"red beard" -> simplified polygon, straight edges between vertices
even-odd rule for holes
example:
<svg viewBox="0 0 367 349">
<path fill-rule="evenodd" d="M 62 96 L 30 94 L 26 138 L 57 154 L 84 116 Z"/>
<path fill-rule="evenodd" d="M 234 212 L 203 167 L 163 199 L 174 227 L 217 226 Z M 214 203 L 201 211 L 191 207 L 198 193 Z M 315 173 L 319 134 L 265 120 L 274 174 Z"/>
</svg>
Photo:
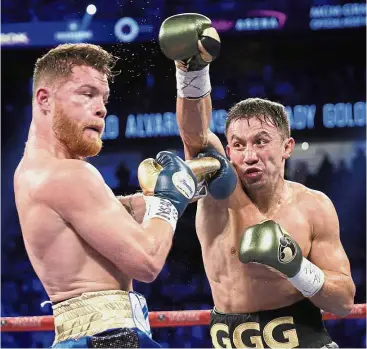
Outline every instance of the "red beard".
<svg viewBox="0 0 367 349">
<path fill-rule="evenodd" d="M 52 130 L 59 141 L 63 143 L 66 148 L 71 152 L 71 154 L 77 157 L 91 157 L 97 155 L 101 151 L 102 147 L 102 141 L 100 137 L 96 138 L 90 138 L 84 135 L 84 131 L 86 127 L 90 126 L 90 123 L 83 123 L 79 124 L 69 119 L 67 115 L 64 112 L 61 107 L 56 106 L 52 124 Z"/>
</svg>

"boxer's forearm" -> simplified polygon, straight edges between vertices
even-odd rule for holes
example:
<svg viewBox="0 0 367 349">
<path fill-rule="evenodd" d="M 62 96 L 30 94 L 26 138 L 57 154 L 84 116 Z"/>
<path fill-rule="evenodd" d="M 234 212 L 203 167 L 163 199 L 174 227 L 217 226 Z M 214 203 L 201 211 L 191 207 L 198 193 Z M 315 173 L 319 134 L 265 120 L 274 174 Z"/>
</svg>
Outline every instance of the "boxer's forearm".
<svg viewBox="0 0 367 349">
<path fill-rule="evenodd" d="M 117 198 L 135 220 L 137 222 L 141 224 L 145 215 L 146 207 L 145 201 L 142 193 L 136 193 L 136 194 L 125 196 L 117 196 Z"/>
<path fill-rule="evenodd" d="M 330 312 L 339 316 L 347 316 L 352 309 L 354 302 L 355 290 L 355 286 L 353 281 L 351 277 L 340 273 L 329 271 L 323 270 L 325 275 L 325 280 L 323 285 L 320 291 L 310 299 L 316 306 L 325 311 Z"/>
<path fill-rule="evenodd" d="M 183 141 L 185 149 L 185 155 L 186 159 L 190 159 L 194 157 L 203 149 L 208 146 L 209 127 L 211 118 L 212 107 L 210 94 L 205 97 L 200 99 L 194 100 L 178 97 L 176 109 L 177 113 L 177 122 L 179 127 L 180 135 Z"/>
</svg>

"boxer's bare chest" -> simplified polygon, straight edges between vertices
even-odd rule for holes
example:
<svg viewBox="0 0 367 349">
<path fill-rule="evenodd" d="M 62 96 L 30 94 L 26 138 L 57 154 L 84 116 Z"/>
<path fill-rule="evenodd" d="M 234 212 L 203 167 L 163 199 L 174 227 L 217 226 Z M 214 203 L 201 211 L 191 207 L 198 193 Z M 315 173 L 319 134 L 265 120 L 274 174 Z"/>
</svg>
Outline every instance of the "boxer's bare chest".
<svg viewBox="0 0 367 349">
<path fill-rule="evenodd" d="M 262 214 L 255 209 L 253 205 L 243 205 L 239 204 L 229 209 L 228 220 L 225 226 L 218 235 L 214 235 L 212 243 L 203 249 L 203 255 L 207 262 L 206 269 L 211 273 L 216 280 L 220 274 L 228 272 L 230 273 L 237 272 L 243 275 L 243 272 L 250 277 L 256 277 L 268 279 L 277 277 L 262 266 L 252 263 L 245 265 L 240 262 L 238 258 L 238 249 L 241 238 L 245 229 L 266 219 L 271 219 L 279 223 L 297 242 L 300 246 L 305 257 L 307 257 L 311 248 L 311 236 L 312 228 L 308 214 L 307 208 L 302 200 L 302 195 L 297 187 L 292 192 L 290 197 L 273 210 L 270 210 L 268 215 Z M 242 202 L 240 196 L 238 202 Z M 206 230 L 204 226 L 203 232 Z M 212 229 L 215 229 L 213 225 Z"/>
<path fill-rule="evenodd" d="M 304 200 L 302 200 L 303 196 L 302 190 L 296 184 L 293 189 L 291 188 L 289 196 L 284 200 L 280 202 L 267 212 L 260 215 L 249 215 L 248 210 L 244 209 L 240 206 L 234 208 L 232 213 L 229 217 L 229 228 L 236 244 L 240 240 L 244 231 L 247 227 L 258 223 L 263 220 L 273 220 L 279 223 L 299 244 L 305 256 L 308 256 L 311 246 L 311 242 L 312 226 L 307 207 Z"/>
<path fill-rule="evenodd" d="M 254 263 L 242 264 L 238 257 L 239 243 L 245 229 L 266 219 L 276 220 L 299 244 L 305 257 L 308 255 L 311 248 L 311 228 L 309 216 L 303 202 L 298 199 L 299 195 L 295 195 L 290 199 L 283 203 L 268 216 L 262 214 L 252 205 L 238 205 L 229 209 L 225 226 L 218 235 L 214 234 L 211 243 L 203 246 L 202 250 L 205 267 L 212 291 L 215 304 L 217 308 L 225 312 L 245 312 L 272 309 L 289 305 L 298 300 L 301 296 L 281 274 L 266 266 Z"/>
</svg>

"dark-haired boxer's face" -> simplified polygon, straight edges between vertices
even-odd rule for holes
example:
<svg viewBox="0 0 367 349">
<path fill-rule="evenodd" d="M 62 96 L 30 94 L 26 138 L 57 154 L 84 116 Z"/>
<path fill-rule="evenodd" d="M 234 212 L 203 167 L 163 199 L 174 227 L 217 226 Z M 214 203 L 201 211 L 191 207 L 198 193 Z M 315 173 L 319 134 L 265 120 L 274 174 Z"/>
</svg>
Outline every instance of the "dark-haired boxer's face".
<svg viewBox="0 0 367 349">
<path fill-rule="evenodd" d="M 236 169 L 240 179 L 244 187 L 249 190 L 264 189 L 272 186 L 279 178 L 284 176 L 284 162 L 290 155 L 294 147 L 294 142 L 293 138 L 284 139 L 280 131 L 272 123 L 254 117 L 248 120 L 246 119 L 240 119 L 232 122 L 229 127 L 227 133 L 228 144 L 226 149 L 232 163 Z"/>
<path fill-rule="evenodd" d="M 53 116 L 52 129 L 57 139 L 74 155 L 80 157 L 96 156 L 102 148 L 102 142 L 101 138 L 104 128 L 104 119 L 107 113 L 105 106 L 109 93 L 108 81 L 105 75 L 90 67 L 84 66 L 75 66 L 73 70 L 71 77 L 59 87 L 55 94 L 55 101 L 53 107 Z"/>
</svg>

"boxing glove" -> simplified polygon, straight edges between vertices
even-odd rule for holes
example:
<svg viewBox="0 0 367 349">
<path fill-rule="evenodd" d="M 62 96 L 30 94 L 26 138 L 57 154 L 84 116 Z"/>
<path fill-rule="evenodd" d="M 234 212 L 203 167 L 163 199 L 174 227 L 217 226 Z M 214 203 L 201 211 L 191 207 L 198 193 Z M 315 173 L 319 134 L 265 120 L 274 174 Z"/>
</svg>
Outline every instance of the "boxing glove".
<svg viewBox="0 0 367 349">
<path fill-rule="evenodd" d="M 183 61 L 188 71 L 195 71 L 203 69 L 209 63 L 219 56 L 221 46 L 219 36 L 217 32 L 213 27 L 209 18 L 203 15 L 194 13 L 185 13 L 172 16 L 166 19 L 162 24 L 159 33 L 159 44 L 162 51 L 167 58 L 177 61 Z M 207 53 L 201 52 L 198 45 L 203 47 Z"/>
<path fill-rule="evenodd" d="M 240 241 L 239 254 L 239 258 L 242 263 L 259 263 L 273 268 L 284 274 L 293 285 L 306 297 L 311 297 L 317 293 L 321 288 L 324 282 L 324 275 L 323 271 L 311 262 L 302 256 L 302 250 L 295 240 L 289 235 L 282 226 L 270 219 L 259 224 L 250 227 L 245 230 Z"/>
<path fill-rule="evenodd" d="M 227 158 L 215 150 L 213 149 L 208 149 L 198 154 L 197 158 L 207 157 L 211 157 L 217 159 L 220 163 L 220 169 L 215 172 L 206 182 L 207 188 L 212 197 L 218 200 L 222 200 L 228 198 L 233 192 L 237 184 L 237 177 L 235 171 Z"/>
<path fill-rule="evenodd" d="M 166 151 L 159 152 L 155 159 L 146 159 L 138 166 L 138 180 L 145 196 L 147 211 L 144 220 L 156 217 L 166 220 L 175 228 L 177 220 L 183 213 L 191 199 L 192 199 L 197 189 L 197 180 L 190 168 L 181 158 L 170 152 Z"/>
</svg>

